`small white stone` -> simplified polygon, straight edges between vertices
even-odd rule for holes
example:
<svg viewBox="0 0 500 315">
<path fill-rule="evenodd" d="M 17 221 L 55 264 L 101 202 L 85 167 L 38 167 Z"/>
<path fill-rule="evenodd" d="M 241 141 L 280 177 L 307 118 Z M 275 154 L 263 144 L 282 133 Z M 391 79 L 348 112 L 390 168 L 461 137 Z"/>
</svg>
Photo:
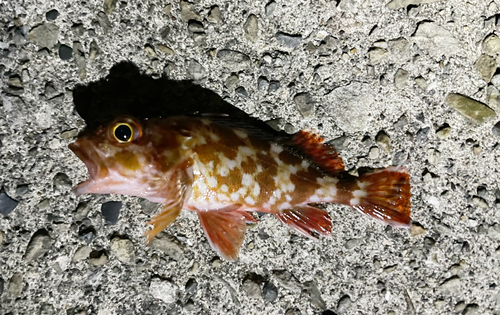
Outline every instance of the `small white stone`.
<svg viewBox="0 0 500 315">
<path fill-rule="evenodd" d="M 165 280 L 161 281 L 160 279 L 152 279 L 149 289 L 150 292 L 153 297 L 162 301 L 168 304 L 175 302 L 177 297 L 178 290 L 178 286 L 170 282 Z"/>
</svg>

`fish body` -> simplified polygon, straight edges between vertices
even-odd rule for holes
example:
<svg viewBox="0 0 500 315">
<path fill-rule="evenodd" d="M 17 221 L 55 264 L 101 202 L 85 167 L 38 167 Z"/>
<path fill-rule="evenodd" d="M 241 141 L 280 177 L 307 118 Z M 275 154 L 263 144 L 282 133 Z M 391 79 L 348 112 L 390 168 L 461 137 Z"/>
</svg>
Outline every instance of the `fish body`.
<svg viewBox="0 0 500 315">
<path fill-rule="evenodd" d="M 400 227 L 410 227 L 410 188 L 408 171 L 402 167 L 391 167 L 355 177 L 346 172 L 342 161 L 332 147 L 324 143 L 320 136 L 308 131 L 301 131 L 289 139 L 270 141 L 241 128 L 232 128 L 207 118 L 177 117 L 139 121 L 130 117 L 120 117 L 107 126 L 99 128 L 91 134 L 82 137 L 68 147 L 86 164 L 91 178 L 75 187 L 76 195 L 91 193 L 133 195 L 163 204 L 162 211 L 149 222 L 154 228 L 146 233 L 149 241 L 168 226 L 179 214 L 182 209 L 196 211 L 211 246 L 223 257 L 228 260 L 236 259 L 245 234 L 247 222 L 257 222 L 250 212 L 257 211 L 273 214 L 282 222 L 302 234 L 313 239 L 331 233 L 331 219 L 326 211 L 314 206 L 323 203 L 338 203 L 345 204 L 384 223 Z"/>
</svg>

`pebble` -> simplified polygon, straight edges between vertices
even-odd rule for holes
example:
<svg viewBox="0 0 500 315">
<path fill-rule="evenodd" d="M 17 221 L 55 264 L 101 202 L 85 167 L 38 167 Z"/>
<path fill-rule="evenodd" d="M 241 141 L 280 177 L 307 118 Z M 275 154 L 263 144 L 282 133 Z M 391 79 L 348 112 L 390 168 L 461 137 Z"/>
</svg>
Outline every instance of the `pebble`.
<svg viewBox="0 0 500 315">
<path fill-rule="evenodd" d="M 175 53 L 175 51 L 169 47 L 164 45 L 158 45 L 157 48 L 159 51 L 167 55 L 174 55 Z"/>
<path fill-rule="evenodd" d="M 116 237 L 111 240 L 110 248 L 113 252 L 120 261 L 126 264 L 133 265 L 135 262 L 135 251 L 134 246 L 131 240 L 127 239 L 121 239 Z"/>
<path fill-rule="evenodd" d="M 439 286 L 438 290 L 444 293 L 455 293 L 459 291 L 461 285 L 461 281 L 459 277 L 457 276 L 453 276 L 443 281 L 443 283 Z"/>
<path fill-rule="evenodd" d="M 500 225 L 498 224 L 494 224 L 488 228 L 488 236 L 493 239 L 493 240 L 500 241 Z"/>
<path fill-rule="evenodd" d="M 251 62 L 250 57 L 238 51 L 231 50 L 227 49 L 222 49 L 217 52 L 217 58 L 221 61 L 223 66 L 230 69 L 235 72 L 243 70 L 251 66 Z"/>
<path fill-rule="evenodd" d="M 500 121 L 496 123 L 492 128 L 492 133 L 496 136 L 500 137 Z"/>
<path fill-rule="evenodd" d="M 500 50 L 500 39 L 497 35 L 493 34 L 489 34 L 484 40 L 482 44 L 482 52 L 491 56 L 495 56 L 499 54 Z"/>
<path fill-rule="evenodd" d="M 278 90 L 280 86 L 280 82 L 278 81 L 270 81 L 268 89 L 269 94 L 270 93 L 272 93 Z"/>
<path fill-rule="evenodd" d="M 55 46 L 58 40 L 60 30 L 58 26 L 54 24 L 50 23 L 43 23 L 31 29 L 28 35 L 29 39 L 42 48 L 47 48 L 49 49 Z"/>
<path fill-rule="evenodd" d="M 30 262 L 35 260 L 42 256 L 49 251 L 52 246 L 52 241 L 46 229 L 41 229 L 34 233 L 29 242 L 25 252 L 24 258 L 26 262 Z"/>
<path fill-rule="evenodd" d="M 390 2 L 386 4 L 386 7 L 390 9 L 397 9 L 404 8 L 411 5 L 415 5 L 431 3 L 439 1 L 440 0 L 391 0 Z"/>
<path fill-rule="evenodd" d="M 464 310 L 466 306 L 465 302 L 461 301 L 460 301 L 455 305 L 454 310 L 457 313 L 464 311 Z"/>
<path fill-rule="evenodd" d="M 427 82 L 424 78 L 420 76 L 420 77 L 415 78 L 415 82 L 421 89 L 426 90 L 427 90 L 428 86 Z"/>
<path fill-rule="evenodd" d="M 275 35 L 278 41 L 279 42 L 286 47 L 294 49 L 295 48 L 301 43 L 302 39 L 301 35 L 296 35 L 288 34 L 283 32 L 279 32 Z"/>
<path fill-rule="evenodd" d="M 354 248 L 363 243 L 363 239 L 351 239 L 347 241 L 344 246 L 345 246 L 345 248 L 349 250 Z"/>
<path fill-rule="evenodd" d="M 57 173 L 54 177 L 53 179 L 54 189 L 58 191 L 63 192 L 71 189 L 72 187 L 72 182 L 66 173 Z"/>
<path fill-rule="evenodd" d="M 190 20 L 188 23 L 188 30 L 193 33 L 200 32 L 204 32 L 204 26 L 201 22 L 194 20 Z"/>
<path fill-rule="evenodd" d="M 301 309 L 295 308 L 290 308 L 286 310 L 285 315 L 300 315 L 302 314 L 300 310 Z M 325 315 L 330 315 L 330 314 L 330 313 L 327 314 L 323 312 L 322 315 L 324 314 Z M 332 311 L 331 315 L 332 314 L 335 315 Z"/>
<path fill-rule="evenodd" d="M 112 201 L 102 204 L 101 209 L 101 213 L 107 225 L 113 225 L 117 223 L 119 218 L 120 211 L 122 206 L 122 202 L 118 201 Z"/>
<path fill-rule="evenodd" d="M 86 66 L 85 53 L 83 47 L 81 43 L 77 41 L 76 41 L 74 42 L 73 43 L 73 51 L 75 52 L 74 56 L 76 65 L 77 65 L 79 77 L 83 80 L 86 76 Z"/>
<path fill-rule="evenodd" d="M 89 255 L 89 263 L 95 266 L 102 266 L 106 264 L 108 260 L 108 256 L 105 251 L 106 250 L 93 250 Z"/>
<path fill-rule="evenodd" d="M 451 127 L 447 124 L 442 124 L 444 125 L 440 126 L 436 132 L 436 136 L 441 140 L 446 139 L 451 132 L 452 131 Z"/>
<path fill-rule="evenodd" d="M 371 159 L 378 159 L 380 154 L 380 149 L 377 147 L 371 147 L 369 151 L 368 156 Z"/>
<path fill-rule="evenodd" d="M 314 117 L 315 111 L 315 104 L 310 94 L 308 93 L 300 93 L 295 95 L 293 100 L 299 111 L 305 119 L 306 118 L 310 118 Z"/>
<path fill-rule="evenodd" d="M 436 58 L 441 58 L 442 55 L 449 56 L 455 55 L 460 50 L 460 42 L 452 36 L 450 32 L 436 23 L 432 22 L 421 22 L 413 36 L 413 39 L 417 44 L 419 48 L 428 52 L 432 56 Z"/>
<path fill-rule="evenodd" d="M 352 302 L 349 296 L 347 295 L 345 295 L 340 298 L 340 299 L 337 306 L 337 312 L 340 314 L 346 313 L 350 308 L 352 304 Z"/>
<path fill-rule="evenodd" d="M 154 238 L 150 246 L 154 249 L 164 253 L 174 260 L 179 261 L 184 258 L 184 252 L 179 243 L 174 237 L 165 235 L 166 234 L 162 233 L 158 237 Z"/>
<path fill-rule="evenodd" d="M 183 0 L 181 2 L 180 0 L 181 15 L 181 19 L 187 22 L 187 21 L 192 20 L 196 20 L 200 21 L 202 20 L 200 15 L 194 10 L 194 7 L 190 2 Z"/>
<path fill-rule="evenodd" d="M 55 9 L 53 9 L 49 11 L 46 14 L 46 18 L 48 21 L 52 21 L 56 20 L 59 15 L 59 12 Z"/>
<path fill-rule="evenodd" d="M 200 80 L 204 78 L 205 78 L 205 70 L 201 64 L 197 61 L 192 59 L 188 61 L 187 68 L 188 73 L 190 77 L 191 78 L 195 80 Z"/>
<path fill-rule="evenodd" d="M 474 204 L 479 207 L 483 209 L 487 209 L 489 208 L 488 204 L 483 198 L 476 196 L 475 195 L 472 199 L 473 204 Z"/>
<path fill-rule="evenodd" d="M 257 80 L 257 87 L 259 91 L 261 91 L 268 90 L 269 84 L 269 82 L 266 77 L 260 76 Z"/>
<path fill-rule="evenodd" d="M 390 137 L 382 130 L 378 132 L 375 138 L 377 145 L 379 146 L 387 152 L 390 152 L 390 147 L 391 149 L 390 142 Z"/>
<path fill-rule="evenodd" d="M 186 294 L 191 295 L 195 295 L 198 287 L 198 283 L 197 282 L 194 278 L 191 278 L 186 282 L 185 289 Z"/>
<path fill-rule="evenodd" d="M 162 11 L 167 15 L 170 15 L 171 14 L 172 4 L 167 4 L 163 9 Z"/>
<path fill-rule="evenodd" d="M 85 245 L 85 246 L 80 247 L 74 254 L 72 260 L 74 262 L 76 262 L 87 259 L 92 250 L 90 247 Z"/>
<path fill-rule="evenodd" d="M 226 80 L 225 82 L 225 86 L 230 89 L 234 87 L 235 85 L 239 83 L 239 78 L 237 74 L 232 73 Z"/>
<path fill-rule="evenodd" d="M 295 292 L 300 291 L 301 284 L 298 280 L 293 274 L 288 271 L 284 270 L 273 270 L 272 273 L 273 275 L 276 279 L 280 287 L 282 287 L 287 290 Z"/>
<path fill-rule="evenodd" d="M 157 278 L 151 280 L 149 288 L 150 293 L 153 297 L 162 301 L 168 304 L 175 302 L 177 297 L 178 289 L 177 285 L 169 281 L 165 280 L 161 280 Z"/>
<path fill-rule="evenodd" d="M 481 76 L 482 79 L 487 82 L 490 82 L 491 79 L 496 70 L 497 67 L 496 62 L 496 58 L 493 57 L 487 54 L 482 54 L 475 63 L 474 66 Z"/>
<path fill-rule="evenodd" d="M 59 57 L 63 60 L 70 60 L 72 57 L 73 53 L 73 49 L 67 45 L 61 44 L 58 51 L 59 53 Z"/>
<path fill-rule="evenodd" d="M 391 61 L 399 63 L 410 60 L 411 54 L 410 43 L 404 38 L 399 38 L 391 40 L 387 42 L 387 48 L 390 53 L 390 55 Z"/>
<path fill-rule="evenodd" d="M 19 202 L 15 200 L 8 196 L 6 192 L 2 189 L 1 191 L 0 189 L 0 214 L 1 212 L 3 216 L 8 216 L 17 206 Z"/>
<path fill-rule="evenodd" d="M 96 17 L 96 20 L 101 27 L 104 33 L 108 33 L 111 30 L 112 26 L 111 21 L 110 23 L 108 16 L 102 11 L 98 13 Z"/>
<path fill-rule="evenodd" d="M 434 306 L 437 310 L 441 310 L 445 308 L 445 307 L 448 303 L 446 301 L 442 300 L 438 300 L 434 301 Z"/>
<path fill-rule="evenodd" d="M 268 281 L 264 283 L 264 285 L 262 294 L 264 299 L 268 302 L 272 303 L 273 302 L 277 299 L 278 294 L 278 290 L 277 288 L 272 282 Z"/>
<path fill-rule="evenodd" d="M 98 57 L 100 53 L 99 48 L 96 41 L 94 40 L 90 43 L 89 52 L 89 59 L 93 60 L 97 58 Z"/>
<path fill-rule="evenodd" d="M 8 82 L 7 84 L 11 87 L 19 88 L 23 88 L 23 84 L 20 76 L 18 75 L 11 75 L 9 78 Z"/>
<path fill-rule="evenodd" d="M 410 228 L 409 233 L 411 237 L 417 237 L 423 235 L 425 235 L 426 231 L 422 226 L 415 224 L 413 224 Z"/>
<path fill-rule="evenodd" d="M 0 231 L 0 245 L 2 245 L 4 238 L 4 234 L 5 236 L 4 232 Z M 1 292 L 0 294 L 1 296 Z"/>
<path fill-rule="evenodd" d="M 116 7 L 117 0 L 104 0 L 103 8 L 105 13 L 108 15 L 111 15 L 115 9 Z"/>
<path fill-rule="evenodd" d="M 479 305 L 477 304 L 468 304 L 463 311 L 463 315 L 471 315 L 478 314 L 479 309 Z"/>
<path fill-rule="evenodd" d="M 369 49 L 369 56 L 371 64 L 378 64 L 384 61 L 388 58 L 388 53 L 387 49 L 376 47 Z"/>
<path fill-rule="evenodd" d="M 222 22 L 222 18 L 220 8 L 220 7 L 216 5 L 212 7 L 208 15 L 207 20 L 211 23 L 217 24 L 218 23 Z"/>
<path fill-rule="evenodd" d="M 235 89 L 236 94 L 241 97 L 245 99 L 249 98 L 248 97 L 248 93 L 244 87 L 240 86 Z"/>
<path fill-rule="evenodd" d="M 241 290 L 245 292 L 247 297 L 253 299 L 259 299 L 261 296 L 261 288 L 259 284 L 252 279 L 250 278 L 246 278 L 248 279 L 245 279 L 241 287 Z"/>
<path fill-rule="evenodd" d="M 265 7 L 265 15 L 268 16 L 272 15 L 274 12 L 276 8 L 276 3 L 275 1 L 271 1 L 267 3 Z"/>
<path fill-rule="evenodd" d="M 396 72 L 394 79 L 394 84 L 396 88 L 400 89 L 404 88 L 407 84 L 408 82 L 409 72 L 403 69 L 399 68 Z"/>
<path fill-rule="evenodd" d="M 258 38 L 259 26 L 258 22 L 258 18 L 253 14 L 252 14 L 250 15 L 249 15 L 246 21 L 243 26 L 243 28 L 245 32 L 245 37 L 249 40 L 253 42 L 255 42 Z"/>
<path fill-rule="evenodd" d="M 446 103 L 451 107 L 458 111 L 461 114 L 476 123 L 482 123 L 488 119 L 496 117 L 496 113 L 484 104 L 462 95 L 453 93 L 449 93 L 446 97 Z"/>
<path fill-rule="evenodd" d="M 326 304 L 324 300 L 322 299 L 321 294 L 315 282 L 314 281 L 311 281 L 304 283 L 305 289 L 305 293 L 309 296 L 311 304 L 317 308 L 321 310 L 327 309 L 326 308 Z"/>
<path fill-rule="evenodd" d="M 24 281 L 22 273 L 18 272 L 13 274 L 9 281 L 8 290 L 13 296 L 18 297 L 20 296 L 23 290 L 24 286 Z"/>
</svg>

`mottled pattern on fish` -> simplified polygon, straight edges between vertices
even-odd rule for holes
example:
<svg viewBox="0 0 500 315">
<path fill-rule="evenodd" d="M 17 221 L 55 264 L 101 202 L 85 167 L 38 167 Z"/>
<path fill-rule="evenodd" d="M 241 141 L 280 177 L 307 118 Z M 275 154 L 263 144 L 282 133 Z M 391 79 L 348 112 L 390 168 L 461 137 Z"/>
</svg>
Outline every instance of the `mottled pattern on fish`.
<svg viewBox="0 0 500 315">
<path fill-rule="evenodd" d="M 129 117 L 115 119 L 107 128 L 99 128 L 94 134 L 81 138 L 69 147 L 88 165 L 90 180 L 76 187 L 76 193 L 115 193 L 139 196 L 164 204 L 161 213 L 150 221 L 155 227 L 147 233 L 149 241 L 175 219 L 183 208 L 196 211 L 210 243 L 222 257 L 231 260 L 236 258 L 244 237 L 246 222 L 255 221 L 250 211 L 259 211 L 273 214 L 284 223 L 308 237 L 316 238 L 320 235 L 329 235 L 331 231 L 331 221 L 327 212 L 313 206 L 319 203 L 332 202 L 346 204 L 376 219 L 395 226 L 409 227 L 410 223 L 410 192 L 408 172 L 402 167 L 392 167 L 357 177 L 351 176 L 345 172 L 342 160 L 329 145 L 323 143 L 323 138 L 311 132 L 303 131 L 289 139 L 278 142 L 265 140 L 244 129 L 232 128 L 205 118 L 174 117 L 160 120 L 152 120 L 141 123 Z"/>
</svg>

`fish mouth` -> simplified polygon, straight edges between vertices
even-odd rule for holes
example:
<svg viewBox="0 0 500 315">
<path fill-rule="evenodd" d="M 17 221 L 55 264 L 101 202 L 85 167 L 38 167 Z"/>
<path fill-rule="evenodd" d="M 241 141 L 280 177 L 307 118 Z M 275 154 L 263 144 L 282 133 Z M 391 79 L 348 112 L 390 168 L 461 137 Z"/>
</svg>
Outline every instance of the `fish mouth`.
<svg viewBox="0 0 500 315">
<path fill-rule="evenodd" d="M 99 155 L 94 146 L 91 142 L 84 138 L 82 138 L 68 145 L 68 148 L 84 163 L 88 170 L 89 175 L 90 179 L 79 184 L 73 188 L 73 192 L 78 196 L 86 193 L 90 193 L 95 182 L 98 178 L 100 171 L 106 167 L 97 161 L 100 161 Z"/>
</svg>

